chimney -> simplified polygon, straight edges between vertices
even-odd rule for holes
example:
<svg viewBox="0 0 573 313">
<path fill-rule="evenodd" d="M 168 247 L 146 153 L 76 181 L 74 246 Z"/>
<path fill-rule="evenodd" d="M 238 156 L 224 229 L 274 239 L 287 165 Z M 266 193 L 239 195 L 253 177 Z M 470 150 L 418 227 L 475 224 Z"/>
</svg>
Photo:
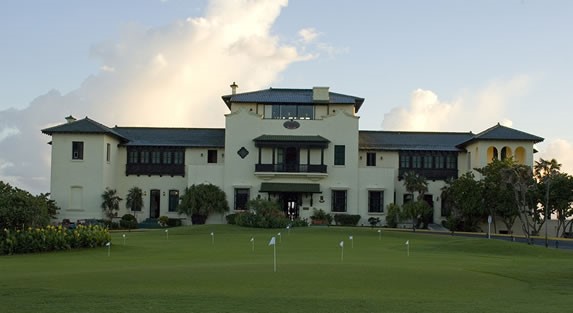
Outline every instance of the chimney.
<svg viewBox="0 0 573 313">
<path fill-rule="evenodd" d="M 76 119 L 71 115 L 67 116 L 69 117 L 65 117 L 65 118 L 67 122 L 67 123 L 71 123 L 76 121 Z"/>
<path fill-rule="evenodd" d="M 313 87 L 313 102 L 329 102 L 329 87 Z"/>
<path fill-rule="evenodd" d="M 232 85 L 230 85 L 230 86 L 232 90 L 232 95 L 235 95 L 236 94 L 236 90 L 238 87 L 238 86 L 234 81 Z"/>
</svg>

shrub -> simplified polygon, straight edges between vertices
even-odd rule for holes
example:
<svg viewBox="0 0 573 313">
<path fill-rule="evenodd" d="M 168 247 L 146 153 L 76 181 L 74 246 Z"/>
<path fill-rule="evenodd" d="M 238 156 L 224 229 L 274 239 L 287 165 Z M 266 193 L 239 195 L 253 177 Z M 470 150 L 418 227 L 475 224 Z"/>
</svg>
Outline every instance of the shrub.
<svg viewBox="0 0 573 313">
<path fill-rule="evenodd" d="M 169 218 L 166 216 L 160 216 L 158 220 L 158 224 L 162 227 L 167 227 L 168 225 Z"/>
<path fill-rule="evenodd" d="M 60 250 L 66 250 L 78 248 L 88 248 L 102 246 L 111 240 L 108 230 L 100 226 L 89 226 L 79 225 L 74 229 L 67 229 L 61 226 L 50 226 L 42 228 L 34 228 L 30 227 L 24 230 L 12 230 L 4 229 L 0 234 L 0 254 L 14 254 L 42 252 Z"/>
<path fill-rule="evenodd" d="M 336 225 L 347 226 L 356 226 L 359 221 L 361 217 L 360 215 L 340 214 L 337 214 L 335 215 L 334 216 L 334 220 L 336 224 Z"/>
<path fill-rule="evenodd" d="M 379 224 L 381 220 L 379 219 L 381 218 L 375 217 L 369 217 L 368 220 L 369 224 L 370 222 L 371 227 L 373 227 Z"/>
<path fill-rule="evenodd" d="M 313 224 L 323 224 L 330 225 L 332 222 L 333 218 L 331 214 L 326 213 L 323 209 L 319 209 L 313 208 L 313 215 L 310 216 L 311 219 Z"/>
<path fill-rule="evenodd" d="M 182 225 L 182 220 L 178 218 L 169 218 L 167 222 L 167 225 L 170 227 L 177 227 Z"/>
<path fill-rule="evenodd" d="M 400 210 L 401 212 L 400 206 L 394 203 L 390 203 L 387 207 L 386 222 L 387 227 L 396 228 L 398 225 L 399 220 L 400 222 Z"/>
<path fill-rule="evenodd" d="M 235 221 L 237 214 L 238 213 L 234 213 L 226 215 L 226 217 L 225 217 L 228 224 L 232 224 L 232 225 L 236 224 L 236 219 Z"/>
<path fill-rule="evenodd" d="M 137 220 L 135 216 L 131 214 L 126 214 L 122 216 L 120 222 L 119 221 L 119 226 L 124 229 L 136 229 L 138 225 Z"/>
</svg>

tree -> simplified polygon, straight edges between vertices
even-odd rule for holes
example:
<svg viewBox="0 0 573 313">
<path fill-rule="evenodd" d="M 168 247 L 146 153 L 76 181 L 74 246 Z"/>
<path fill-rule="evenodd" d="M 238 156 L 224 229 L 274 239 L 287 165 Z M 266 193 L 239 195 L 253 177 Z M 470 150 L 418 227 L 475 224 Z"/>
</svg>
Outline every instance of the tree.
<svg viewBox="0 0 573 313">
<path fill-rule="evenodd" d="M 510 158 L 503 160 L 494 160 L 485 167 L 476 169 L 484 177 L 480 181 L 482 192 L 484 213 L 491 215 L 493 219 L 494 228 L 494 232 L 497 232 L 496 216 L 500 218 L 508 231 L 511 232 L 514 224 L 518 216 L 518 210 L 516 206 L 512 186 L 509 186 L 502 175 L 503 172 L 508 170 L 514 166 L 515 162 Z"/>
<path fill-rule="evenodd" d="M 191 218 L 193 224 L 204 224 L 209 215 L 219 213 L 224 213 L 229 211 L 229 206 L 224 192 L 217 186 L 210 184 L 200 184 L 198 185 L 194 185 L 187 187 L 179 205 L 178 206 L 177 210 L 179 214 L 185 214 Z"/>
<path fill-rule="evenodd" d="M 455 180 L 446 182 L 448 185 L 443 189 L 442 198 L 452 209 L 448 218 L 448 226 L 451 231 L 476 231 L 480 222 L 484 216 L 482 196 L 483 185 L 479 182 L 475 180 L 473 173 L 469 172 Z"/>
<path fill-rule="evenodd" d="M 502 176 L 504 180 L 511 188 L 514 194 L 515 205 L 518 211 L 518 216 L 522 224 L 523 231 L 526 236 L 528 243 L 532 243 L 532 236 L 535 230 L 535 225 L 539 224 L 542 220 L 535 196 L 533 191 L 535 187 L 535 183 L 531 167 L 519 164 L 514 164 L 509 168 L 502 170 Z"/>
<path fill-rule="evenodd" d="M 412 171 L 404 173 L 404 184 L 406 191 L 413 195 L 416 191 L 418 193 L 417 200 L 423 200 L 425 194 L 428 190 L 428 183 L 426 178 Z"/>
<path fill-rule="evenodd" d="M 101 206 L 107 218 L 111 221 L 115 217 L 117 217 L 117 211 L 119 211 L 119 204 L 123 199 L 118 196 L 116 190 L 106 187 L 105 191 L 102 194 L 102 198 L 103 200 Z"/>
<path fill-rule="evenodd" d="M 431 220 L 431 216 L 433 213 L 432 209 L 424 199 L 424 195 L 428 190 L 428 183 L 426 178 L 412 171 L 404 173 L 404 184 L 406 191 L 414 197 L 416 192 L 419 194 L 415 197 L 416 201 L 405 203 L 403 206 L 403 216 L 406 218 L 411 218 L 413 230 L 420 227 L 422 220 L 426 225 L 428 220 Z"/>
<path fill-rule="evenodd" d="M 4 182 L 0 181 L 0 229 L 23 229 L 29 227 L 39 227 L 46 226 L 56 215 L 59 209 L 54 201 L 48 198 L 49 194 L 42 194 L 35 196 L 24 190 L 14 187 Z"/>
<path fill-rule="evenodd" d="M 132 187 L 128 192 L 126 199 L 126 208 L 133 212 L 136 211 L 141 211 L 144 206 L 143 199 L 143 195 L 142 190 L 138 187 Z"/>
</svg>

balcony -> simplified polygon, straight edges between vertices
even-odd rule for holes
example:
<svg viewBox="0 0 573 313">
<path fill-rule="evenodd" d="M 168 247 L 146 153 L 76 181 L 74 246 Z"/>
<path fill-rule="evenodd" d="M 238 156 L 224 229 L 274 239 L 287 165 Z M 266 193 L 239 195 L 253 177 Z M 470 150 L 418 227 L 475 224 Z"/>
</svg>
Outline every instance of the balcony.
<svg viewBox="0 0 573 313">
<path fill-rule="evenodd" d="M 185 164 L 157 164 L 137 163 L 134 164 L 126 164 L 126 176 L 131 175 L 135 175 L 164 176 L 162 175 L 171 176 L 185 176 Z"/>
<path fill-rule="evenodd" d="M 255 164 L 255 175 L 263 178 L 267 177 L 268 178 L 275 176 L 280 176 L 282 177 L 287 176 L 300 177 L 304 177 L 312 179 L 319 179 L 327 177 L 327 166 L 323 165 L 315 164 L 317 165 L 309 164 Z"/>
<path fill-rule="evenodd" d="M 403 179 L 405 173 L 413 171 L 419 175 L 424 177 L 428 180 L 445 180 L 449 178 L 458 178 L 458 169 L 435 169 L 413 168 L 399 168 L 399 180 Z"/>
</svg>

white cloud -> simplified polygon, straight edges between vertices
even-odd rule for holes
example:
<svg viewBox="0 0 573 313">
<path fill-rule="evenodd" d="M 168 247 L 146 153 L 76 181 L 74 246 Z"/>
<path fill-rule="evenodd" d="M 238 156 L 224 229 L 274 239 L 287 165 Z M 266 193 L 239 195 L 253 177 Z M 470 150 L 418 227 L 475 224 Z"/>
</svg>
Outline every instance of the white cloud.
<svg viewBox="0 0 573 313">
<path fill-rule="evenodd" d="M 52 125 L 64 121 L 64 117 L 71 114 L 78 118 L 87 116 L 109 126 L 223 127 L 227 109 L 220 97 L 231 92 L 229 84 L 234 81 L 240 86 L 239 91 L 265 88 L 278 79 L 278 75 L 292 63 L 310 59 L 313 55 L 300 52 L 305 50 L 304 45 L 295 46 L 286 44 L 275 34 L 271 34 L 271 27 L 287 4 L 287 0 L 241 0 L 237 1 L 211 0 L 202 17 L 183 19 L 163 27 L 149 28 L 134 24 L 127 25 L 120 33 L 117 40 L 108 41 L 93 45 L 91 55 L 101 63 L 100 72 L 85 79 L 78 89 L 63 95 L 56 91 L 52 91 L 35 99 L 27 108 L 20 110 L 8 110 L 0 112 L 0 121 L 10 121 L 10 124 L 0 124 L 3 138 L 0 142 L 0 158 L 14 166 L 0 168 L 0 178 L 35 193 L 48 191 L 50 150 L 47 144 L 51 137 L 39 133 L 41 125 Z M 11 129 L 21 129 L 17 135 Z"/>
<path fill-rule="evenodd" d="M 478 132 L 494 125 L 498 122 L 510 127 L 512 122 L 506 115 L 510 112 L 508 108 L 512 100 L 526 93 L 531 80 L 526 76 L 517 76 L 507 81 L 495 80 L 479 91 L 465 91 L 456 100 L 444 101 L 440 100 L 437 94 L 430 90 L 417 89 L 412 93 L 411 102 L 407 106 L 393 107 L 384 117 L 382 124 L 382 129 L 393 130 L 430 131 L 471 131 Z"/>
<path fill-rule="evenodd" d="M 301 38 L 303 42 L 308 43 L 314 41 L 319 35 L 319 33 L 313 28 L 304 28 L 300 30 L 299 31 L 298 33 Z"/>
<path fill-rule="evenodd" d="M 19 129 L 14 127 L 6 127 L 0 130 L 0 142 L 1 142 L 5 139 L 11 136 L 16 135 L 20 133 Z"/>
<path fill-rule="evenodd" d="M 535 157 L 537 159 L 542 158 L 548 160 L 555 159 L 562 164 L 561 171 L 569 174 L 573 174 L 573 144 L 565 139 L 557 138 L 558 139 L 553 139 L 544 144 L 543 145 L 539 152 Z"/>
</svg>

